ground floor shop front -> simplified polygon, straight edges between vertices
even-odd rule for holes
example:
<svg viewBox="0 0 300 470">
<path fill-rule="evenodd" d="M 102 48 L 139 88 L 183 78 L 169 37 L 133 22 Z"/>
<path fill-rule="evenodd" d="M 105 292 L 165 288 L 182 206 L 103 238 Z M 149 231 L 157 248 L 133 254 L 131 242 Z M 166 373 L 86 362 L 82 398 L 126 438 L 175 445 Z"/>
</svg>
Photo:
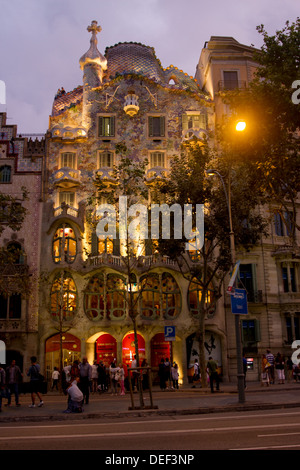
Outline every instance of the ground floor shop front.
<svg viewBox="0 0 300 470">
<path fill-rule="evenodd" d="M 62 355 L 62 366 L 70 365 L 74 360 L 82 361 L 82 357 L 86 356 L 90 364 L 95 364 L 103 363 L 108 369 L 112 362 L 122 363 L 127 374 L 136 353 L 135 336 L 133 330 L 129 330 L 121 336 L 117 333 L 102 331 L 96 333 L 87 339 L 80 337 L 69 332 L 63 334 L 61 338 L 59 334 L 52 335 L 44 341 L 44 357 L 45 375 L 50 383 L 54 367 L 60 368 L 60 355 Z M 157 332 L 151 334 L 137 331 L 139 365 L 145 364 L 151 367 L 154 382 L 158 381 L 158 369 L 162 360 L 168 360 L 172 363 L 176 363 L 179 371 L 179 384 L 191 382 L 193 377 L 195 360 L 199 361 L 199 349 L 195 332 L 184 338 L 177 335 L 168 339 L 165 331 Z M 206 360 L 211 356 L 217 361 L 222 374 L 223 366 L 222 358 L 223 354 L 222 350 L 223 346 L 221 337 L 212 332 L 207 332 L 205 342 Z"/>
</svg>

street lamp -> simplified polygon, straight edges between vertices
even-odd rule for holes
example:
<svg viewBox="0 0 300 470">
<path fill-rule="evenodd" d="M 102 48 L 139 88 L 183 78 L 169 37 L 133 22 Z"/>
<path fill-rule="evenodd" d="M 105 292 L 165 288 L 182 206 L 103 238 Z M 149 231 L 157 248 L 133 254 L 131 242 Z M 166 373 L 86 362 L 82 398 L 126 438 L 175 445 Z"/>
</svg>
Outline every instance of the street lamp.
<svg viewBox="0 0 300 470">
<path fill-rule="evenodd" d="M 236 346 L 237 362 L 237 379 L 238 383 L 239 403 L 245 403 L 244 375 L 243 368 L 242 347 L 240 325 L 240 315 L 235 313 Z M 228 183 L 228 191 L 226 191 L 226 187 L 222 176 L 216 169 L 210 169 L 206 171 L 207 176 L 212 176 L 217 175 L 220 179 L 222 183 L 226 199 L 227 204 L 229 221 L 230 231 L 230 245 L 232 266 L 234 267 L 236 263 L 235 243 L 233 227 L 232 219 L 231 204 L 231 169 L 229 170 Z"/>
</svg>

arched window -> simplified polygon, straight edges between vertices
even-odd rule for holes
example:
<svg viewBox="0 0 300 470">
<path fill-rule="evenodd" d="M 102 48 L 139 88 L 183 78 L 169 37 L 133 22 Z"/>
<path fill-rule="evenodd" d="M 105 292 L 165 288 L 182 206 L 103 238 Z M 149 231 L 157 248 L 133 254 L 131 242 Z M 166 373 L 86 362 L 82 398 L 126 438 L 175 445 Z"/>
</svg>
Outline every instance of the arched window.
<svg viewBox="0 0 300 470">
<path fill-rule="evenodd" d="M 107 318 L 112 320 L 116 319 L 118 320 L 125 316 L 126 312 L 126 284 L 124 279 L 117 275 L 113 274 L 109 274 L 107 278 L 106 289 L 107 313 Z"/>
<path fill-rule="evenodd" d="M 168 319 L 172 319 L 177 317 L 181 310 L 181 296 L 179 287 L 176 281 L 172 275 L 168 273 L 163 273 L 162 278 L 162 296 L 163 312 L 164 318 Z"/>
<path fill-rule="evenodd" d="M 159 274 L 155 273 L 142 277 L 141 313 L 144 318 L 153 320 L 159 317 L 161 312 L 165 319 L 173 319 L 177 317 L 181 310 L 181 296 L 179 287 L 176 281 L 172 275 L 168 273 L 163 273 L 160 278 Z"/>
<path fill-rule="evenodd" d="M 77 251 L 77 242 L 76 237 L 74 231 L 71 226 L 65 224 L 61 224 L 56 231 L 53 240 L 53 247 L 52 251 L 53 255 L 53 259 L 55 263 L 67 262 L 68 264 L 73 263 L 76 257 Z"/>
<path fill-rule="evenodd" d="M 104 280 L 103 276 L 99 275 L 100 276 L 95 276 L 89 281 L 84 297 L 84 304 L 85 312 L 88 318 L 93 321 L 102 320 L 104 316 L 105 308 L 104 300 L 105 296 L 105 291 Z"/>
<path fill-rule="evenodd" d="M 159 317 L 160 311 L 160 285 L 159 278 L 158 274 L 149 274 L 151 275 L 144 276 L 141 280 L 142 295 L 141 296 L 141 312 L 142 316 L 148 319 L 155 319 Z"/>
<path fill-rule="evenodd" d="M 72 278 L 68 273 L 64 273 L 64 274 L 56 277 L 52 285 L 51 290 L 51 313 L 54 318 L 60 321 L 67 320 L 72 320 L 75 314 L 77 302 L 77 293 L 75 284 Z"/>
<path fill-rule="evenodd" d="M 11 181 L 11 167 L 7 165 L 5 165 L 0 167 L 0 183 L 10 183 Z"/>
<path fill-rule="evenodd" d="M 199 317 L 200 313 L 202 294 L 203 290 L 201 285 L 201 281 L 195 278 L 191 282 L 189 288 L 188 297 L 189 307 L 191 314 L 195 317 Z M 213 303 L 214 289 L 212 284 L 210 284 L 209 288 L 206 293 L 206 297 L 204 307 L 209 315 L 212 316 L 214 312 L 214 308 L 210 309 L 210 307 Z"/>
</svg>

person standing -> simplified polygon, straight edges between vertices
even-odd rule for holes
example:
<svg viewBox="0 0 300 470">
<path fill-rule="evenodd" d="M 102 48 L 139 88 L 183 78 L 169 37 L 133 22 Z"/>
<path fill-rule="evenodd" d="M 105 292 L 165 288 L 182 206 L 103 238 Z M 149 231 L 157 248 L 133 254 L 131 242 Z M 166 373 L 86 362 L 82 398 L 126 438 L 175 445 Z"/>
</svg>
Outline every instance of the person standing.
<svg viewBox="0 0 300 470">
<path fill-rule="evenodd" d="M 113 395 L 117 395 L 117 389 L 118 381 L 119 379 L 117 375 L 119 372 L 119 367 L 116 367 L 116 365 L 113 361 L 109 369 L 110 373 L 111 391 L 112 396 Z"/>
<path fill-rule="evenodd" d="M 96 359 L 91 367 L 92 367 L 92 393 L 95 393 L 97 391 L 98 379 L 98 365 Z"/>
<path fill-rule="evenodd" d="M 89 402 L 90 383 L 92 375 L 92 368 L 90 364 L 88 362 L 87 357 L 83 357 L 82 361 L 79 365 L 79 376 L 80 380 L 79 383 L 79 387 L 83 394 L 84 400 L 85 398 L 85 403 L 88 404 Z"/>
<path fill-rule="evenodd" d="M 179 388 L 178 383 L 179 374 L 178 371 L 178 366 L 175 361 L 171 369 L 171 374 L 173 383 L 173 387 L 174 389 L 178 389 Z"/>
<path fill-rule="evenodd" d="M 160 389 L 163 391 L 165 391 L 166 387 L 165 374 L 165 363 L 164 359 L 161 359 L 161 361 L 159 365 L 158 376 L 159 374 L 160 384 Z"/>
<path fill-rule="evenodd" d="M 286 362 L 287 372 L 287 379 L 289 383 L 292 379 L 293 373 L 293 363 L 290 356 L 288 356 L 288 358 Z"/>
<path fill-rule="evenodd" d="M 279 384 L 284 384 L 285 381 L 284 368 L 285 363 L 284 359 L 280 353 L 278 352 L 275 359 L 275 366 L 277 374 Z"/>
<path fill-rule="evenodd" d="M 27 376 L 30 377 L 30 388 L 32 404 L 28 406 L 33 409 L 36 405 L 35 404 L 35 396 L 37 396 L 38 397 L 40 401 L 38 405 L 39 407 L 43 406 L 44 403 L 41 396 L 40 391 L 40 380 L 39 376 L 40 372 L 40 366 L 37 362 L 37 358 L 33 355 L 31 358 L 31 365 L 29 369 L 27 371 Z"/>
<path fill-rule="evenodd" d="M 54 369 L 52 375 L 52 386 L 51 390 L 53 391 L 55 387 L 58 392 L 58 383 L 60 374 L 57 368 L 58 367 L 54 367 Z"/>
<path fill-rule="evenodd" d="M 16 365 L 16 361 L 12 360 L 11 364 L 6 370 L 6 382 L 7 386 L 8 398 L 7 406 L 11 406 L 11 397 L 13 393 L 15 396 L 15 402 L 17 407 L 20 406 L 19 399 L 19 384 L 21 383 L 23 376 L 19 367 L 19 366 Z"/>
<path fill-rule="evenodd" d="M 123 396 L 125 395 L 125 386 L 124 388 L 125 373 L 124 368 L 122 363 L 120 363 L 119 366 L 119 371 L 118 371 L 120 387 L 120 395 Z"/>
<path fill-rule="evenodd" d="M 2 398 L 5 397 L 6 383 L 6 377 L 5 372 L 0 363 L 0 413 L 2 410 Z"/>
<path fill-rule="evenodd" d="M 218 366 L 216 361 L 211 357 L 209 357 L 209 360 L 207 364 L 207 368 L 209 373 L 210 386 L 212 394 L 214 391 L 214 380 L 216 383 L 216 390 L 219 391 L 219 383 Z"/>
<path fill-rule="evenodd" d="M 270 350 L 267 350 L 266 358 L 268 362 L 270 365 L 269 370 L 270 380 L 270 384 L 275 384 L 275 377 L 274 364 L 275 360 L 274 356 L 271 352 Z"/>
<path fill-rule="evenodd" d="M 99 365 L 98 368 L 98 391 L 103 392 L 105 392 L 107 389 L 106 370 L 106 368 L 102 361 Z"/>
</svg>

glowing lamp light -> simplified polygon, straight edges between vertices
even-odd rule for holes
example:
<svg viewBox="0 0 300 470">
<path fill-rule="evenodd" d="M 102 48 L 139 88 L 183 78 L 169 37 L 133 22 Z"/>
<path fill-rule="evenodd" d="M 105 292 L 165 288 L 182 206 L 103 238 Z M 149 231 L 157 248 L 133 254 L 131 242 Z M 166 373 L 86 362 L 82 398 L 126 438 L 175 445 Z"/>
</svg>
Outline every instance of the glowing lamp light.
<svg viewBox="0 0 300 470">
<path fill-rule="evenodd" d="M 242 121 L 238 121 L 236 125 L 236 131 L 241 132 L 245 130 L 246 126 L 246 122 L 241 120 Z"/>
</svg>

